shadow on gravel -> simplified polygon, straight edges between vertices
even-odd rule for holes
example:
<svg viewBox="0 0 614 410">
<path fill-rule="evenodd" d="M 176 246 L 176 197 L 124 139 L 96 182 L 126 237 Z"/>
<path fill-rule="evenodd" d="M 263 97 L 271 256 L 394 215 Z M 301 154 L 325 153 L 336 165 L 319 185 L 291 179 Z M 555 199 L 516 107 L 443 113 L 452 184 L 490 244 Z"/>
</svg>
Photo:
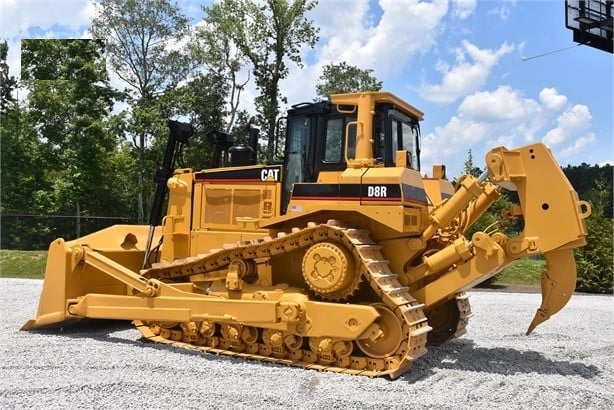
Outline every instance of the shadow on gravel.
<svg viewBox="0 0 614 410">
<path fill-rule="evenodd" d="M 448 345 L 440 347 L 429 347 L 429 352 L 415 363 L 413 370 L 403 376 L 402 379 L 408 382 L 414 382 L 425 379 L 433 375 L 437 369 L 450 369 L 507 375 L 512 375 L 520 373 L 534 373 L 548 375 L 556 374 L 564 376 L 579 376 L 586 379 L 597 377 L 601 372 L 598 367 L 577 362 L 552 360 L 547 358 L 542 354 L 534 351 L 521 351 L 511 348 L 488 348 L 476 346 L 472 340 L 458 339 Z"/>
<path fill-rule="evenodd" d="M 40 334 L 52 334 L 70 337 L 91 337 L 95 339 L 105 340 L 109 337 L 96 337 L 96 334 L 104 333 L 107 334 L 118 331 L 134 328 L 130 321 L 120 320 L 83 319 L 83 320 L 68 321 L 38 329 L 28 331 Z"/>
<path fill-rule="evenodd" d="M 32 333 L 44 335 L 52 335 L 76 339 L 82 339 L 86 338 L 98 341 L 107 342 L 113 344 L 135 346 L 146 349 L 166 350 L 183 354 L 192 354 L 201 355 L 206 354 L 201 351 L 155 343 L 148 340 L 142 337 L 131 321 L 119 320 L 95 319 L 83 319 L 72 322 L 64 322 L 59 325 L 52 325 L 42 328 L 28 331 Z M 135 330 L 134 339 L 130 338 L 114 336 L 113 333 L 125 331 L 128 330 Z M 223 358 L 234 359 L 230 356 L 218 356 Z M 219 357 L 216 355 L 210 354 L 211 357 Z"/>
<path fill-rule="evenodd" d="M 601 372 L 597 366 L 568 361 L 557 361 L 546 358 L 543 354 L 533 351 L 521 351 L 511 348 L 489 348 L 477 346 L 472 340 L 462 339 L 456 339 L 447 345 L 439 347 L 429 347 L 428 353 L 418 359 L 411 370 L 399 379 L 411 383 L 427 379 L 435 375 L 440 369 L 449 369 L 506 375 L 538 373 L 546 375 L 579 376 L 586 379 L 597 377 Z M 127 321 L 97 320 L 86 320 L 75 323 L 64 324 L 60 327 L 32 331 L 41 334 L 52 334 L 72 338 L 87 338 L 117 344 L 136 346 L 146 349 L 163 350 L 173 354 L 202 355 L 203 353 L 195 350 L 153 343 L 139 337 L 133 339 L 122 337 L 113 336 L 113 333 L 133 329 L 133 325 Z M 234 361 L 239 359 L 229 356 L 209 354 L 204 354 L 211 359 Z M 257 360 L 251 363 L 258 364 Z"/>
</svg>

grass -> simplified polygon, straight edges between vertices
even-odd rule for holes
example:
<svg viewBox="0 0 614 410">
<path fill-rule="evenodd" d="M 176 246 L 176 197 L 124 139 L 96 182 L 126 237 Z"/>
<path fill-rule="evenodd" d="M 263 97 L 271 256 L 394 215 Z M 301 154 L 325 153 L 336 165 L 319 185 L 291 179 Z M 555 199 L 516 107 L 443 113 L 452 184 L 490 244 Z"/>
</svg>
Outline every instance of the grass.
<svg viewBox="0 0 614 410">
<path fill-rule="evenodd" d="M 42 279 L 44 275 L 47 255 L 47 251 L 31 251 L 9 250 L 0 250 L 0 277 Z"/>
<path fill-rule="evenodd" d="M 44 275 L 47 251 L 29 251 L 7 250 L 0 250 L 0 277 L 21 278 L 29 278 L 42 279 Z M 541 273 L 545 268 L 545 260 L 540 260 L 524 259 L 518 261 L 514 264 L 495 276 L 491 283 L 503 285 L 517 285 L 540 286 L 540 281 Z"/>
<path fill-rule="evenodd" d="M 541 275 L 547 265 L 544 259 L 538 260 L 525 258 L 517 261 L 512 265 L 505 269 L 494 277 L 492 283 L 503 285 L 515 285 L 536 286 L 540 286 L 541 282 Z"/>
</svg>

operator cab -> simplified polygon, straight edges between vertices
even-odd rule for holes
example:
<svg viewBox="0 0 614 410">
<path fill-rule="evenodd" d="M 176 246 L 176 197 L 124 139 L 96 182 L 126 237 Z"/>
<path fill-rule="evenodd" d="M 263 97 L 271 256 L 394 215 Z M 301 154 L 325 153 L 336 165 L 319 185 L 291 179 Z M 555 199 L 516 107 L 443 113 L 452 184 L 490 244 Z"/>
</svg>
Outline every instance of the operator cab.
<svg viewBox="0 0 614 410">
<path fill-rule="evenodd" d="M 301 182 L 317 182 L 323 171 L 341 172 L 350 167 L 397 167 L 397 151 L 404 151 L 406 156 L 404 163 L 410 168 L 420 172 L 420 132 L 419 121 L 423 119 L 423 113 L 388 92 L 365 93 L 333 95 L 330 102 L 326 101 L 294 105 L 288 112 L 286 124 L 286 137 L 283 161 L 285 171 L 283 193 L 283 210 L 288 202 L 293 184 Z"/>
</svg>

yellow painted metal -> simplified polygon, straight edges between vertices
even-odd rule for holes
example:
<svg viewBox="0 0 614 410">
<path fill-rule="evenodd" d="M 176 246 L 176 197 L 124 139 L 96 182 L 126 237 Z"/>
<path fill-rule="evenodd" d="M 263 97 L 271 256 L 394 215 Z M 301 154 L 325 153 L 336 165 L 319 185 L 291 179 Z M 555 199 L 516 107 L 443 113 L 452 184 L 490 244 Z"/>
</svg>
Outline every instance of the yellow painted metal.
<svg viewBox="0 0 614 410">
<path fill-rule="evenodd" d="M 88 250 L 95 250 L 97 254 L 107 255 L 106 260 L 111 264 L 133 273 L 131 285 L 136 286 L 145 282 L 137 273 L 142 265 L 149 227 L 136 225 L 116 225 L 67 243 L 62 239 L 58 239 L 51 243 L 49 248 L 43 287 L 39 301 L 38 313 L 35 319 L 28 320 L 22 329 L 27 330 L 62 322 L 73 317 L 67 311 L 67 301 L 91 293 L 101 293 L 124 296 L 128 294 L 128 285 L 111 276 L 99 266 L 93 266 L 85 263 L 85 256 Z M 159 241 L 159 229 L 155 237 Z"/>
<path fill-rule="evenodd" d="M 62 322 L 68 319 L 91 318 L 178 322 L 212 320 L 223 322 L 239 322 L 252 326 L 266 327 L 295 332 L 301 335 L 312 337 L 328 336 L 356 338 L 368 329 L 378 316 L 376 309 L 366 306 L 354 307 L 307 301 L 300 297 L 292 298 L 285 294 L 285 300 L 240 299 L 221 298 L 188 291 L 185 286 L 175 287 L 157 280 L 148 279 L 95 251 L 81 248 L 79 259 L 69 275 L 87 265 L 125 285 L 124 293 L 103 292 L 104 288 L 78 296 L 42 297 L 37 319 L 29 320 L 21 329 L 28 330 Z M 64 279 L 63 283 L 75 286 L 77 282 Z M 64 245 L 65 255 L 72 255 Z M 61 255 L 54 248 L 54 255 Z"/>
<path fill-rule="evenodd" d="M 345 94 L 334 94 L 330 96 L 331 103 L 339 105 L 353 105 L 358 106 L 362 103 L 369 107 L 374 103 L 381 104 L 391 104 L 399 108 L 399 110 L 420 121 L 424 119 L 424 113 L 415 107 L 391 93 L 384 91 L 378 92 L 349 93 Z"/>
<path fill-rule="evenodd" d="M 434 307 L 445 301 L 450 299 L 450 295 L 454 295 L 461 291 L 472 287 L 497 273 L 512 261 L 506 261 L 504 251 L 489 235 L 479 232 L 473 235 L 473 255 L 464 262 L 459 254 L 458 263 L 453 263 L 446 268 L 438 272 L 431 272 L 426 269 L 422 270 L 418 268 L 408 273 L 405 277 L 417 281 L 429 275 L 441 274 L 437 279 L 415 286 L 409 285 L 412 295 L 428 307 Z M 421 273 L 423 277 L 417 277 L 416 272 Z"/>
<path fill-rule="evenodd" d="M 575 288 L 577 276 L 573 253 L 573 249 L 562 249 L 545 253 L 546 265 L 546 269 L 542 274 L 541 280 L 542 296 L 542 303 L 529 327 L 527 331 L 527 336 L 534 330 L 536 326 L 548 319 L 554 314 L 561 310 L 567 303 L 571 297 Z"/>
<path fill-rule="evenodd" d="M 345 248 L 334 243 L 328 242 L 320 242 L 310 247 L 305 253 L 302 263 L 302 270 L 305 280 L 309 287 L 321 294 L 325 295 L 345 290 L 353 281 L 353 278 L 356 274 L 352 256 L 349 253 Z"/>
<path fill-rule="evenodd" d="M 548 266 L 542 277 L 542 302 L 527 333 L 564 307 L 574 290 L 576 275 L 572 249 L 585 244 L 586 231 L 584 220 L 590 213 L 590 204 L 580 200 L 549 151 L 542 143 L 513 149 L 497 148 L 487 154 L 488 179 L 467 176 L 458 181 L 456 190 L 445 178 L 445 167 L 436 166 L 430 179 L 404 165 L 405 153 L 401 150 L 396 167 L 385 167 L 373 158 L 371 135 L 375 104 L 392 104 L 409 116 L 421 121 L 423 113 L 388 92 L 331 95 L 331 103 L 340 110 L 356 113 L 356 150 L 345 171 L 322 171 L 314 184 L 386 186 L 398 184 L 402 198 L 323 197 L 312 199 L 291 199 L 288 214 L 280 215 L 282 180 L 230 181 L 206 179 L 207 172 L 231 172 L 239 168 L 195 172 L 190 169 L 177 170 L 167 184 L 170 193 L 167 214 L 155 233 L 153 244 L 163 239 L 161 255 L 152 268 L 141 271 L 149 227 L 118 225 L 72 241 L 57 240 L 51 243 L 37 317 L 26 322 L 21 329 L 27 330 L 81 318 L 134 319 L 145 336 L 155 341 L 197 341 L 208 349 L 241 350 L 246 356 L 281 362 L 304 363 L 303 367 L 396 377 L 408 370 L 412 361 L 424 353 L 430 327 L 426 319 L 432 316 L 438 343 L 463 334 L 471 312 L 464 291 L 492 276 L 518 259 L 544 253 Z M 506 213 L 524 220 L 524 230 L 514 238 L 492 229 L 466 238 L 464 233 L 500 196 L 499 187 L 516 190 L 521 202 Z M 230 338 L 244 332 L 249 336 L 242 342 Z M 169 322 L 162 336 L 158 322 Z M 261 165 L 239 169 L 263 169 Z"/>
<path fill-rule="evenodd" d="M 586 203 L 579 201 L 576 193 L 549 150 L 544 144 L 538 143 L 512 150 L 502 148 L 494 149 L 487 154 L 486 160 L 491 181 L 496 184 L 518 192 L 522 212 L 525 222 L 524 237 L 539 237 L 542 243 L 541 247 L 546 251 L 563 247 L 573 243 L 577 246 L 585 244 L 586 228 L 584 220 L 591 211 L 583 212 L 579 209 Z M 531 249 L 516 248 L 510 243 L 508 252 L 525 256 L 531 253 Z"/>
<path fill-rule="evenodd" d="M 176 171 L 172 177 L 167 182 L 167 186 L 169 190 L 169 196 L 167 213 L 162 222 L 165 245 L 162 250 L 161 259 L 166 261 L 176 258 L 189 256 L 190 248 L 190 237 L 192 214 L 192 199 L 193 173 L 191 169 L 184 169 Z"/>
<path fill-rule="evenodd" d="M 373 155 L 373 142 L 372 138 L 373 120 L 373 115 L 375 111 L 375 105 L 385 103 L 396 105 L 399 109 L 406 112 L 413 117 L 422 120 L 424 114 L 414 107 L 388 92 L 365 92 L 361 93 L 337 94 L 330 96 L 331 103 L 339 106 L 356 106 L 357 120 L 347 125 L 347 131 L 351 128 L 355 128 L 355 153 L 353 157 L 348 157 L 348 147 L 352 145 L 347 139 L 345 145 L 346 149 L 345 156 L 348 166 L 352 168 L 370 167 L 377 166 L 376 162 Z M 346 138 L 349 140 L 350 132 L 346 132 Z"/>
<path fill-rule="evenodd" d="M 427 226 L 421 238 L 426 241 L 435 235 L 439 229 L 448 226 L 453 220 L 459 216 L 475 197 L 479 196 L 482 192 L 482 187 L 476 178 L 469 175 L 464 178 L 459 188 L 454 195 L 439 207 L 435 208 L 430 214 L 431 225 Z"/>
<path fill-rule="evenodd" d="M 432 206 L 437 206 L 441 205 L 444 199 L 451 197 L 454 193 L 454 188 L 448 180 L 435 178 L 428 178 L 424 177 L 423 182 L 424 188 Z"/>
<path fill-rule="evenodd" d="M 543 302 L 530 330 L 562 308 L 569 299 L 575 286 L 576 276 L 572 249 L 585 243 L 586 228 L 583 219 L 590 215 L 590 207 L 585 201 L 579 201 L 575 192 L 547 148 L 542 144 L 533 144 L 513 150 L 499 148 L 489 152 L 487 159 L 491 182 L 517 191 L 521 203 L 519 213 L 524 219 L 524 230 L 516 237 L 510 238 L 501 233 L 490 234 L 478 232 L 468 241 L 461 237 L 441 249 L 424 257 L 422 263 L 407 269 L 403 276 L 403 282 L 409 285 L 413 296 L 428 307 L 438 305 L 459 291 L 470 288 L 492 276 L 519 258 L 545 253 L 549 266 L 542 279 Z M 482 183 L 472 177 L 466 177 L 454 197 L 431 213 L 432 225 L 424 231 L 423 238 L 428 239 L 455 220 L 455 215 L 462 215 L 462 208 L 468 208 L 466 219 L 471 221 L 499 196 L 488 182 Z"/>
<path fill-rule="evenodd" d="M 382 304 L 378 303 L 373 306 L 379 311 L 379 317 L 377 323 L 379 327 L 378 331 L 374 333 L 371 337 L 362 339 L 357 343 L 360 349 L 367 354 L 373 357 L 383 358 L 392 355 L 399 347 L 403 339 L 402 332 L 402 323 L 390 309 Z"/>
</svg>

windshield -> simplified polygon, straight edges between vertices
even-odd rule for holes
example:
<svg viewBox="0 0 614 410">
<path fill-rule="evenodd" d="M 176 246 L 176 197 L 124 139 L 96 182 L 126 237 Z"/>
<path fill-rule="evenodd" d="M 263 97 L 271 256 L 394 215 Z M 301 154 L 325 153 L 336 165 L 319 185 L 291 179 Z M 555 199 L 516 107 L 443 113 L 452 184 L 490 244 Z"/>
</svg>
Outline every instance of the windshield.
<svg viewBox="0 0 614 410">
<path fill-rule="evenodd" d="M 420 150 L 419 146 L 420 136 L 419 128 L 417 124 L 409 123 L 393 117 L 392 121 L 391 134 L 392 146 L 397 150 L 404 150 L 408 152 L 410 161 L 410 168 L 420 171 L 420 160 L 419 158 Z M 397 159 L 393 156 L 393 163 Z"/>
</svg>

